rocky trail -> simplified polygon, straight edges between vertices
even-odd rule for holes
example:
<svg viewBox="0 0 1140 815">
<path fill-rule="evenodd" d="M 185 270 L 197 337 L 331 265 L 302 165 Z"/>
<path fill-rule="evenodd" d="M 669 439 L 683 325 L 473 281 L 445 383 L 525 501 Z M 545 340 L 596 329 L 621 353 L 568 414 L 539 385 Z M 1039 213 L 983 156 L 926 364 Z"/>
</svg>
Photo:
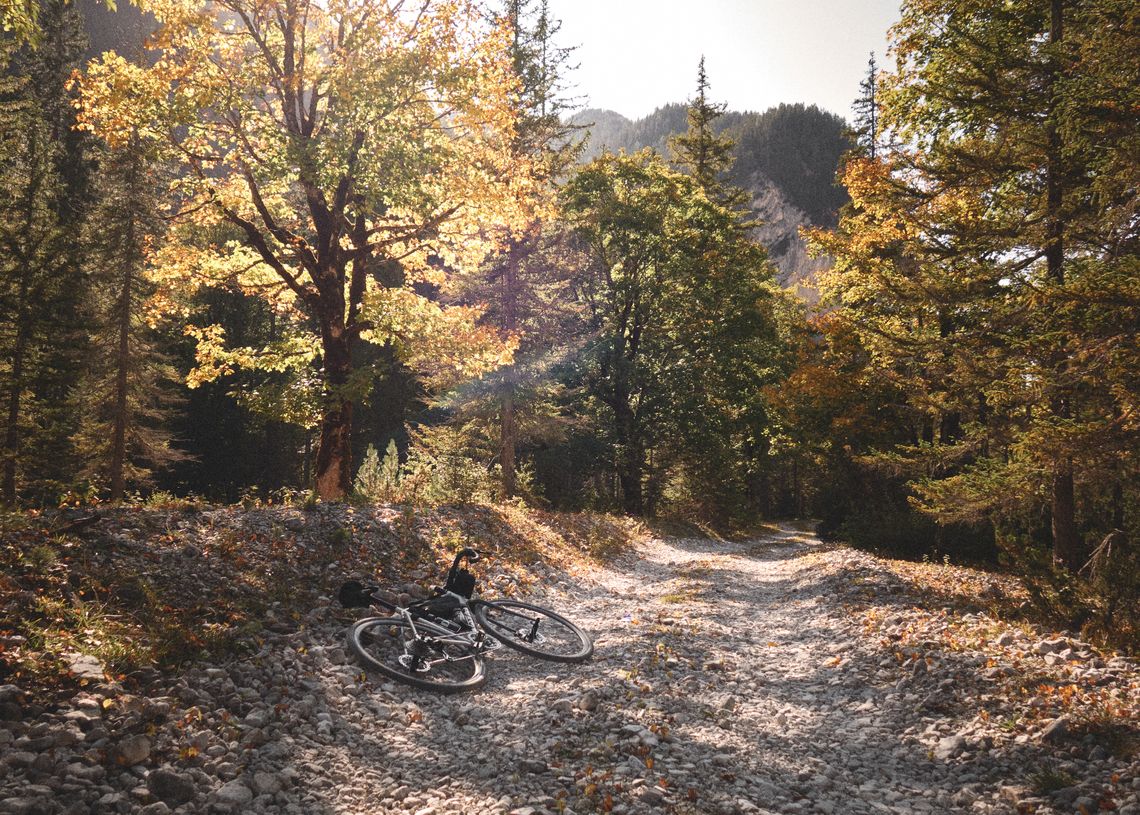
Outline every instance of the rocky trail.
<svg viewBox="0 0 1140 815">
<path fill-rule="evenodd" d="M 574 574 L 551 567 L 524 595 L 563 612 L 595 635 L 596 655 L 585 665 L 546 663 L 503 650 L 489 658 L 489 682 L 472 695 L 438 696 L 365 675 L 346 653 L 342 633 L 353 615 L 328 602 L 317 604 L 298 627 L 268 623 L 255 652 L 154 681 L 144 692 L 130 692 L 113 682 L 94 682 L 57 709 L 23 710 L 19 688 L 0 687 L 0 813 L 241 812 L 329 815 L 336 813 L 512 813 L 816 813 L 846 815 L 889 813 L 1140 813 L 1140 759 L 1128 716 L 1140 708 L 1137 666 L 1073 640 L 1002 623 L 981 612 L 940 605 L 871 555 L 823 545 L 811 535 L 784 526 L 765 537 L 741 543 L 669 538 L 650 540 L 605 566 Z"/>
</svg>

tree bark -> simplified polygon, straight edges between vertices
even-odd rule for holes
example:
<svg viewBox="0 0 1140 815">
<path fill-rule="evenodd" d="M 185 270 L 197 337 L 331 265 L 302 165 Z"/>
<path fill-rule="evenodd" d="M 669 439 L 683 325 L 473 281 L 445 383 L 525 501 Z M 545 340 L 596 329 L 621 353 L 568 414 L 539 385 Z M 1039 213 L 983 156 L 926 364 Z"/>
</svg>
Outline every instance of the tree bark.
<svg viewBox="0 0 1140 815">
<path fill-rule="evenodd" d="M 1045 254 L 1048 275 L 1057 286 L 1065 283 L 1064 254 L 1065 226 L 1063 212 L 1062 146 L 1060 133 L 1054 118 L 1056 114 L 1055 87 L 1060 74 L 1053 54 L 1049 77 L 1050 90 L 1055 96 L 1050 101 L 1050 114 L 1047 126 L 1047 226 Z M 1073 460 L 1064 458 L 1054 464 L 1051 494 L 1053 553 L 1055 562 L 1074 572 L 1081 568 L 1083 557 L 1082 546 L 1075 519 L 1075 500 Z M 1050 45 L 1057 47 L 1063 40 L 1063 0 L 1052 0 L 1049 37 Z M 1059 382 L 1051 406 L 1054 415 L 1067 420 L 1070 416 L 1070 403 L 1063 382 Z M 1067 364 L 1063 347 L 1058 353 L 1055 368 L 1056 375 L 1062 380 Z"/>
<path fill-rule="evenodd" d="M 617 467 L 619 483 L 622 491 L 622 505 L 625 512 L 634 515 L 644 515 L 644 504 L 642 483 L 643 469 L 643 458 L 636 432 L 634 414 L 628 404 L 620 403 L 615 406 L 618 453 Z"/>
<path fill-rule="evenodd" d="M 110 469 L 110 499 L 114 504 L 123 501 L 125 490 L 126 429 L 127 421 L 129 340 L 130 322 L 130 307 L 132 276 L 128 268 L 125 276 L 120 305 L 119 324 L 119 335 L 115 392 Z"/>
<path fill-rule="evenodd" d="M 322 327 L 322 341 L 326 386 L 325 403 L 314 473 L 316 493 L 325 501 L 340 501 L 352 490 L 351 461 L 351 440 L 353 405 L 346 391 L 351 373 L 351 345 L 344 329 L 335 325 Z"/>
<path fill-rule="evenodd" d="M 517 489 L 516 451 L 517 445 L 517 423 L 515 411 L 513 368 L 509 367 L 504 373 L 501 400 L 500 425 L 500 462 L 504 492 L 507 498 L 515 496 Z M 524 251 L 523 240 L 511 240 L 502 274 L 502 328 L 507 332 L 513 332 L 517 329 L 518 267 L 519 256 Z"/>
<path fill-rule="evenodd" d="M 7 505 L 16 504 L 16 477 L 20 443 L 19 424 L 24 375 L 23 371 L 28 342 L 28 329 L 26 325 L 26 316 L 21 308 L 16 341 L 13 353 L 5 439 L 2 481 L 0 488 L 0 494 Z"/>
<path fill-rule="evenodd" d="M 514 403 L 514 395 L 508 383 L 504 391 L 501 402 L 501 438 L 500 461 L 502 473 L 502 482 L 505 496 L 509 498 L 514 496 L 517 491 L 516 450 L 517 436 L 517 427 Z"/>
<path fill-rule="evenodd" d="M 125 492 L 126 430 L 128 422 L 128 380 L 130 345 L 130 324 L 132 308 L 133 269 L 135 238 L 134 211 L 129 209 L 125 240 L 127 256 L 124 260 L 124 277 L 119 303 L 119 330 L 115 392 L 110 469 L 110 500 L 117 504 L 123 500 Z M 128 182 L 128 189 L 133 190 L 134 184 Z M 134 182 L 133 173 L 130 182 Z"/>
<path fill-rule="evenodd" d="M 26 275 L 21 279 L 17 312 L 17 331 L 11 366 L 11 381 L 8 401 L 7 420 L 4 449 L 3 471 L 0 480 L 0 497 L 7 505 L 16 505 L 16 481 L 20 443 L 19 424 L 24 375 L 24 366 L 31 333 L 28 305 L 29 288 Z"/>
</svg>

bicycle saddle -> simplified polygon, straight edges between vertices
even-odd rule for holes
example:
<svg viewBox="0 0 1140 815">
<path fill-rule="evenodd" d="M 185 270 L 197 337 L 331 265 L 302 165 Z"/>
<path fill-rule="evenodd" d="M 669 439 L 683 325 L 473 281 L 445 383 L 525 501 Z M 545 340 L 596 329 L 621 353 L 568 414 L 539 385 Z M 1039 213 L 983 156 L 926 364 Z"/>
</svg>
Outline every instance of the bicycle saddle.
<svg viewBox="0 0 1140 815">
<path fill-rule="evenodd" d="M 379 588 L 375 586 L 366 586 L 359 581 L 350 580 L 342 584 L 336 596 L 343 608 L 355 608 L 368 607 L 372 605 L 372 594 Z"/>
</svg>

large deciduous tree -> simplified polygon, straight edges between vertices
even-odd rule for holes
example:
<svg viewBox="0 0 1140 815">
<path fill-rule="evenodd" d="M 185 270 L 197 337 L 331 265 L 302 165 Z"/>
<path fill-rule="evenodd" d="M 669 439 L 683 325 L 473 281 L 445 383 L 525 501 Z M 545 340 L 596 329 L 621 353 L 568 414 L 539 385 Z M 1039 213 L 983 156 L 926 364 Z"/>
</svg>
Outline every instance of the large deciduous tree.
<svg viewBox="0 0 1140 815">
<path fill-rule="evenodd" d="M 669 482 L 679 479 L 707 496 L 700 503 L 724 520 L 728 511 L 739 508 L 740 491 L 734 483 L 746 478 L 747 461 L 763 431 L 753 414 L 771 357 L 772 330 L 771 293 L 764 287 L 771 274 L 762 249 L 746 237 L 738 212 L 710 200 L 698 179 L 668 169 L 660 158 L 646 151 L 631 156 L 606 154 L 582 169 L 564 188 L 564 209 L 589 258 L 588 271 L 575 283 L 593 335 L 580 363 L 585 389 L 602 408 L 599 413 L 613 443 L 613 465 L 619 482 L 623 509 L 634 514 L 653 513 Z"/>
<path fill-rule="evenodd" d="M 326 499 L 340 499 L 351 487 L 352 406 L 372 377 L 355 366 L 360 341 L 394 345 L 406 360 L 422 362 L 438 374 L 484 370 L 509 358 L 511 343 L 475 326 L 476 309 L 443 309 L 428 295 L 450 285 L 454 271 L 477 265 L 487 250 L 488 226 L 513 221 L 525 196 L 512 187 L 512 179 L 528 179 L 513 151 L 515 82 L 507 32 L 488 24 L 476 2 L 428 0 L 412 4 L 382 0 L 173 2 L 141 2 L 160 22 L 147 68 L 107 53 L 82 78 L 84 124 L 115 147 L 138 134 L 183 169 L 174 190 L 181 227 L 156 263 L 170 285 L 232 285 L 269 299 L 292 329 L 270 347 L 230 349 L 216 327 L 198 327 L 200 377 L 256 366 L 320 372 L 320 437 L 314 475 L 317 492 Z M 238 240 L 210 241 L 223 223 L 237 230 Z"/>
</svg>

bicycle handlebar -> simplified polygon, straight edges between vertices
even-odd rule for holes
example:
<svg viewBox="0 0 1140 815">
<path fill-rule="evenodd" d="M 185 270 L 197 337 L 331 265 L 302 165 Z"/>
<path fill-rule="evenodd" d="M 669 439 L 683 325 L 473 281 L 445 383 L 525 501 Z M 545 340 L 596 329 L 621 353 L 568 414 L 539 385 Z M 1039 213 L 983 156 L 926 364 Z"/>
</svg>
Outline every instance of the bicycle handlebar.
<svg viewBox="0 0 1140 815">
<path fill-rule="evenodd" d="M 453 573 L 458 570 L 460 563 L 465 557 L 469 563 L 477 562 L 480 556 L 477 551 L 469 547 L 465 547 L 457 553 L 453 561 L 450 571 Z"/>
</svg>

